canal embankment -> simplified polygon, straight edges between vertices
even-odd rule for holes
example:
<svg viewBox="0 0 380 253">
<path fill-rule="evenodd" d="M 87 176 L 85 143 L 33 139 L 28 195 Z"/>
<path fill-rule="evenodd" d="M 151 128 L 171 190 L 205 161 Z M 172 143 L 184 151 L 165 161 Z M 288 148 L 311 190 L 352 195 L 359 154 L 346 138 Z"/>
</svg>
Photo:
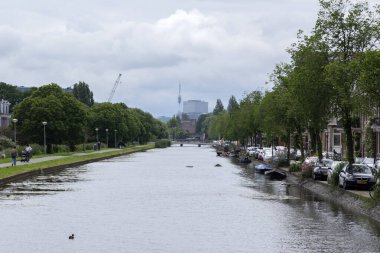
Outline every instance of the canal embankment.
<svg viewBox="0 0 380 253">
<path fill-rule="evenodd" d="M 0 186 L 3 186 L 12 182 L 24 180 L 34 176 L 60 171 L 67 168 L 86 164 L 116 157 L 144 151 L 155 148 L 154 144 L 134 146 L 122 149 L 118 149 L 104 150 L 91 153 L 75 153 L 71 155 L 39 158 L 29 163 L 25 163 L 15 166 L 11 166 L 3 164 L 0 168 Z"/>
<path fill-rule="evenodd" d="M 310 179 L 302 179 L 300 174 L 294 173 L 290 173 L 287 168 L 279 168 L 288 173 L 288 181 L 292 183 L 296 184 L 305 189 L 309 191 L 320 199 L 336 204 L 340 206 L 344 209 L 351 212 L 358 214 L 363 215 L 375 221 L 380 224 L 380 206 L 373 200 L 370 197 L 367 190 L 345 190 L 338 187 L 334 187 L 330 185 L 325 181 L 321 181 Z"/>
</svg>

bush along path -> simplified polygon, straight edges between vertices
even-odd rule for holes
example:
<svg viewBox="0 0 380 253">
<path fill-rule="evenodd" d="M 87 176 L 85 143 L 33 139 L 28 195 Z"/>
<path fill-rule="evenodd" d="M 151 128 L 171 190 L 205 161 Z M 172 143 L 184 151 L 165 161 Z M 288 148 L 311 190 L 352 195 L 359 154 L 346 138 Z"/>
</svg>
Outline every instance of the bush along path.
<svg viewBox="0 0 380 253">
<path fill-rule="evenodd" d="M 47 173 L 64 169 L 64 168 L 81 165 L 88 163 L 128 154 L 148 150 L 154 148 L 154 144 L 146 144 L 148 145 L 134 146 L 122 149 L 106 149 L 89 153 L 75 153 L 64 156 L 48 156 L 37 158 L 31 158 L 29 162 L 20 162 L 18 157 L 17 166 L 11 166 L 11 163 L 4 164 L 0 164 L 0 186 L 10 182 L 19 180 L 42 173 Z"/>
</svg>

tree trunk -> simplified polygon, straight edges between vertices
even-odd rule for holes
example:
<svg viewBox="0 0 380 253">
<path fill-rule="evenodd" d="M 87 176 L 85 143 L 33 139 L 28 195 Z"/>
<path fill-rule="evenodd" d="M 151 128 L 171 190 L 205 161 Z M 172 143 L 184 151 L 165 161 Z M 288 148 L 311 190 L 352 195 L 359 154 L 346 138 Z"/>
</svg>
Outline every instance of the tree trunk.
<svg viewBox="0 0 380 253">
<path fill-rule="evenodd" d="M 316 131 L 316 135 L 317 147 L 317 152 L 319 160 L 323 159 L 322 158 L 322 143 L 320 135 L 320 132 L 318 131 Z"/>
<path fill-rule="evenodd" d="M 304 149 L 303 140 L 302 131 L 300 127 L 296 129 L 298 130 L 297 131 L 299 143 L 301 154 L 301 160 L 303 161 L 305 157 L 304 156 Z"/>
<path fill-rule="evenodd" d="M 287 162 L 289 165 L 290 157 L 290 147 L 291 137 L 291 133 L 289 130 L 288 134 L 287 149 Z"/>
<path fill-rule="evenodd" d="M 344 115 L 345 117 L 343 121 L 344 123 L 344 129 L 346 137 L 346 149 L 347 154 L 346 156 L 347 160 L 350 164 L 354 163 L 354 153 L 353 140 L 353 136 L 351 127 L 352 125 L 352 121 L 350 115 L 351 114 L 345 113 Z"/>
</svg>

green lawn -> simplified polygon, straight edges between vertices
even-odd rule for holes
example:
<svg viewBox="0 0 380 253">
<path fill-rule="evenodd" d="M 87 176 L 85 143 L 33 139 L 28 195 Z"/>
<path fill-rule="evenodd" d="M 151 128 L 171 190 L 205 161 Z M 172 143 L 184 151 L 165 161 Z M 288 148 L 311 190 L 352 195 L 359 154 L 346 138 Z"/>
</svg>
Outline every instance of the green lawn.
<svg viewBox="0 0 380 253">
<path fill-rule="evenodd" d="M 54 160 L 37 163 L 30 164 L 26 164 L 15 166 L 9 166 L 4 168 L 0 168 L 0 179 L 19 174 L 24 172 L 42 169 L 52 167 L 67 165 L 74 164 L 80 162 L 90 161 L 95 159 L 104 158 L 120 155 L 143 151 L 154 148 L 154 144 L 149 144 L 147 145 L 139 146 L 116 150 L 103 153 L 90 153 L 84 156 L 73 156 L 65 155 L 68 157 L 61 158 Z M 84 153 L 82 152 L 75 152 L 70 155 L 76 153 Z M 53 154 L 62 156 L 64 154 Z M 11 164 L 11 160 L 9 158 L 8 162 Z"/>
</svg>

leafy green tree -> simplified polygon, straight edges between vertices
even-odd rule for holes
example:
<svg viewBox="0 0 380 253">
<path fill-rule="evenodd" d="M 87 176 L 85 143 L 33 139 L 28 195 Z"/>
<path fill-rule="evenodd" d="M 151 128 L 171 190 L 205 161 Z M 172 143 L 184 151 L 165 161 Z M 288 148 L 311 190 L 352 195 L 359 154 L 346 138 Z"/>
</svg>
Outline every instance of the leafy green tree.
<svg viewBox="0 0 380 253">
<path fill-rule="evenodd" d="M 231 114 L 239 109 L 239 104 L 236 99 L 235 96 L 232 95 L 229 100 L 229 105 L 228 103 L 227 111 Z"/>
<path fill-rule="evenodd" d="M 80 83 L 75 83 L 73 89 L 73 94 L 75 98 L 76 98 L 83 103 L 89 106 L 93 106 L 94 104 L 93 93 L 90 89 L 88 84 L 84 82 L 78 82 Z"/>
<path fill-rule="evenodd" d="M 216 115 L 225 111 L 222 101 L 219 99 L 217 99 L 216 104 L 216 105 L 213 111 L 213 115 Z"/>
<path fill-rule="evenodd" d="M 380 51 L 378 50 L 376 51 L 368 51 L 361 55 L 359 62 L 360 66 L 360 70 L 359 83 L 358 81 L 360 91 L 360 95 L 367 101 L 371 101 L 374 106 L 380 106 Z M 367 103 L 362 103 L 365 104 Z"/>
<path fill-rule="evenodd" d="M 167 123 L 167 127 L 169 136 L 171 136 L 173 140 L 176 139 L 177 139 L 184 135 L 184 133 L 181 127 L 181 123 L 179 117 L 173 116 Z"/>
<path fill-rule="evenodd" d="M 212 139 L 222 139 L 227 140 L 228 138 L 227 132 L 228 124 L 230 118 L 227 112 L 225 111 L 212 116 L 210 120 L 208 131 L 208 136 Z"/>
<path fill-rule="evenodd" d="M 252 91 L 245 96 L 240 103 L 240 111 L 239 122 L 241 122 L 242 129 L 239 131 L 243 134 L 244 138 L 249 138 L 251 143 L 249 144 L 257 146 L 259 143 L 261 132 L 261 128 L 259 123 L 260 121 L 258 116 L 260 104 L 262 100 L 263 96 L 260 91 Z"/>
<path fill-rule="evenodd" d="M 140 121 L 136 112 L 128 108 L 125 104 L 121 103 L 113 104 L 108 102 L 106 103 L 97 103 L 93 105 L 90 109 L 89 118 L 89 130 L 92 134 L 93 140 L 96 140 L 96 133 L 95 129 L 98 128 L 98 136 L 100 141 L 105 143 L 106 139 L 106 129 L 108 129 L 110 135 L 114 134 L 114 130 L 118 130 L 116 134 L 118 142 L 120 141 L 125 143 L 137 140 L 139 135 L 140 135 L 141 131 L 145 130 Z"/>
<path fill-rule="evenodd" d="M 354 162 L 353 138 L 352 131 L 353 117 L 355 110 L 355 95 L 357 88 L 357 83 L 359 75 L 359 71 L 353 62 L 360 54 L 375 47 L 380 39 L 380 20 L 375 13 L 370 10 L 368 2 L 353 2 L 349 0 L 320 0 L 321 9 L 319 12 L 314 31 L 314 33 L 328 48 L 329 59 L 330 63 L 326 68 L 326 77 L 332 83 L 334 94 L 335 112 L 342 121 L 346 136 L 347 154 L 347 158 L 350 163 Z M 377 7 L 377 15 L 379 14 L 380 8 Z"/>
<path fill-rule="evenodd" d="M 11 103 L 10 108 L 10 112 L 12 112 L 14 106 L 21 102 L 22 100 L 31 95 L 31 92 L 26 92 L 24 93 L 19 91 L 16 86 L 4 83 L 5 82 L 0 82 L 0 100 L 2 99 L 6 100 Z"/>
<path fill-rule="evenodd" d="M 292 69 L 289 74 L 290 79 L 288 86 L 292 102 L 290 112 L 296 123 L 295 127 L 298 129 L 303 126 L 308 128 L 311 135 L 315 137 L 316 142 L 313 142 L 312 150 L 317 150 L 319 158 L 322 159 L 322 143 L 320 135 L 322 131 L 326 126 L 331 116 L 331 112 L 333 91 L 330 83 L 326 80 L 325 67 L 329 64 L 327 47 L 314 37 L 305 37 L 289 51 L 292 57 Z"/>
<path fill-rule="evenodd" d="M 33 142 L 43 144 L 43 127 L 42 122 L 47 121 L 46 132 L 47 144 L 68 144 L 73 151 L 75 143 L 82 143 L 86 121 L 86 114 L 84 106 L 71 95 L 66 93 L 56 84 L 50 84 L 41 87 L 34 91 L 30 97 L 28 97 L 18 104 L 14 109 L 13 117 L 18 119 L 17 125 L 18 139 L 21 143 Z"/>
</svg>

